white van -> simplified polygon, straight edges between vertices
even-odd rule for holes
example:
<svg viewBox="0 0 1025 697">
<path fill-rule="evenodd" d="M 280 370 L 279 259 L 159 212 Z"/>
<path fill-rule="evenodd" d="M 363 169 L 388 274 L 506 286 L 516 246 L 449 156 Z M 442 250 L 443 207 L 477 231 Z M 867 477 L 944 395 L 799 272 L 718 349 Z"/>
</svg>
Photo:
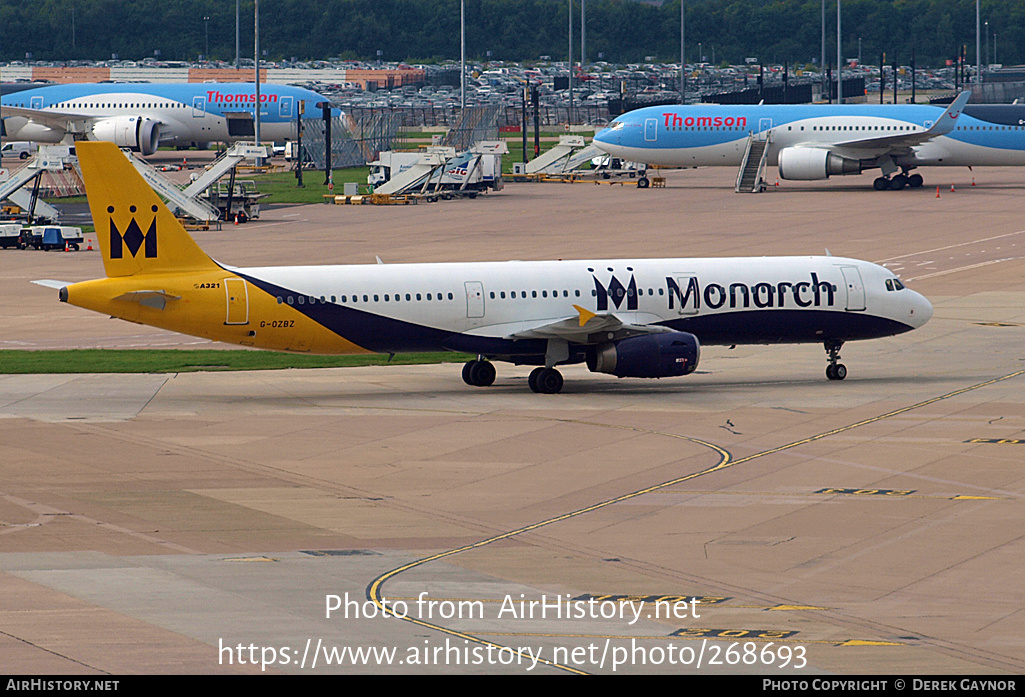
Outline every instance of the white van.
<svg viewBox="0 0 1025 697">
<path fill-rule="evenodd" d="M 0 151 L 3 158 L 11 158 L 16 157 L 23 160 L 28 158 L 34 153 L 38 151 L 38 144 L 33 142 L 21 141 L 5 142 Z"/>
</svg>

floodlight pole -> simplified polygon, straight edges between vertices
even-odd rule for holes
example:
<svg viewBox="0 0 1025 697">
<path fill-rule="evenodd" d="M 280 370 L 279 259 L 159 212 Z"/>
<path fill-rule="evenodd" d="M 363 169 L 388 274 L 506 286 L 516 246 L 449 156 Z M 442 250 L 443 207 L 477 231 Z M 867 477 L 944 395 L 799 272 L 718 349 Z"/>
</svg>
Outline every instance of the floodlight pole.
<svg viewBox="0 0 1025 697">
<path fill-rule="evenodd" d="M 837 0 L 837 104 L 843 104 L 842 79 L 842 62 L 841 29 L 841 0 Z"/>
<path fill-rule="evenodd" d="M 568 84 L 569 88 L 569 98 L 568 125 L 572 125 L 573 99 L 573 76 L 572 72 L 573 66 L 573 17 L 572 12 L 573 0 L 568 0 L 568 44 L 569 58 L 568 62 L 569 72 Z"/>
<path fill-rule="evenodd" d="M 235 62 L 237 71 L 240 71 L 241 67 L 240 60 L 240 0 L 236 0 L 236 31 L 235 33 L 236 43 Z"/>
<path fill-rule="evenodd" d="M 680 17 L 681 24 L 680 41 L 680 104 L 685 103 L 686 97 L 686 70 L 685 66 L 686 62 L 685 57 L 685 0 L 681 0 Z"/>
<path fill-rule="evenodd" d="M 255 69 L 255 93 L 254 122 L 255 144 L 259 147 L 260 141 L 260 55 L 259 32 L 259 0 L 254 0 L 254 47 Z M 257 157 L 257 165 L 262 164 L 261 160 Z"/>
</svg>

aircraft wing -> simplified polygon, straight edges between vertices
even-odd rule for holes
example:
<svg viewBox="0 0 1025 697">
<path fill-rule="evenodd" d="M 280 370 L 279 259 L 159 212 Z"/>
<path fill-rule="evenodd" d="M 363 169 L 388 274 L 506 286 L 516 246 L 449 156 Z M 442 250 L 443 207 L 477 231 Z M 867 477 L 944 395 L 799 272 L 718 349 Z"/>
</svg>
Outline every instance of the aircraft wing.
<svg viewBox="0 0 1025 697">
<path fill-rule="evenodd" d="M 511 339 L 561 339 L 572 343 L 589 344 L 598 343 L 612 339 L 620 339 L 645 334 L 671 332 L 670 328 L 659 325 L 636 324 L 624 322 L 613 314 L 597 314 L 574 304 L 579 315 L 518 331 L 505 337 Z"/>
<path fill-rule="evenodd" d="M 19 116 L 52 129 L 66 132 L 75 133 L 85 132 L 96 118 L 92 116 L 19 107 L 3 106 L 2 111 L 3 117 Z"/>
<path fill-rule="evenodd" d="M 960 115 L 971 94 L 971 91 L 964 91 L 953 101 L 928 130 L 918 132 L 852 140 L 835 143 L 835 147 L 856 149 L 889 150 L 908 148 L 918 145 L 950 132 L 956 127 L 956 120 Z"/>
</svg>

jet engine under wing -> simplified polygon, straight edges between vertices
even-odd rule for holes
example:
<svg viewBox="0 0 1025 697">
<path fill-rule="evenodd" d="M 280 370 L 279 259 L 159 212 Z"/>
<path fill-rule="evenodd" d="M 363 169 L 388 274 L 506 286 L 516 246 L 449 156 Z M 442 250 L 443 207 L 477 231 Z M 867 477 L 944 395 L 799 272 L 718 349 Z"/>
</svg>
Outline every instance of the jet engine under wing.
<svg viewBox="0 0 1025 697">
<path fill-rule="evenodd" d="M 956 127 L 956 121 L 971 95 L 971 91 L 964 91 L 954 100 L 930 128 L 922 131 L 838 142 L 832 145 L 838 148 L 865 149 L 883 151 L 909 148 L 950 132 Z"/>
<path fill-rule="evenodd" d="M 573 305 L 579 314 L 575 317 L 571 317 L 515 332 L 506 338 L 513 339 L 559 339 L 578 344 L 592 344 L 647 334 L 671 332 L 670 328 L 661 325 L 636 324 L 624 322 L 613 314 L 596 314 L 579 306 Z"/>
<path fill-rule="evenodd" d="M 120 147 L 127 147 L 148 156 L 157 150 L 161 137 L 161 121 L 152 117 L 139 115 L 95 116 L 20 107 L 3 106 L 4 118 L 24 118 L 30 123 L 30 130 L 26 132 L 24 126 L 19 132 L 19 137 L 40 142 L 60 142 L 68 135 L 113 142 Z"/>
</svg>

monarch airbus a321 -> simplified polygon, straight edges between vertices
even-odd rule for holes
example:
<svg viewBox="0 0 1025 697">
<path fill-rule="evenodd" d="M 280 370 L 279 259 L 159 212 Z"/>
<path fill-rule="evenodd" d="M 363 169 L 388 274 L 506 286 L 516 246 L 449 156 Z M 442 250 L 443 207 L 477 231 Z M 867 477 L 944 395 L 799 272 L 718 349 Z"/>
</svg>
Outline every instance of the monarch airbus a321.
<svg viewBox="0 0 1025 697">
<path fill-rule="evenodd" d="M 558 393 L 564 381 L 556 366 L 584 362 L 593 371 L 624 377 L 654 378 L 687 375 L 697 368 L 701 344 L 821 343 L 827 352 L 829 379 L 842 380 L 848 371 L 837 359 L 843 342 L 900 334 L 921 326 L 932 316 L 932 306 L 923 296 L 905 287 L 891 271 L 869 262 L 832 256 L 409 264 L 238 268 L 216 263 L 201 250 L 113 143 L 79 142 L 79 158 L 107 277 L 68 285 L 58 281 L 36 281 L 59 290 L 59 300 L 117 318 L 223 342 L 273 350 L 333 354 L 459 351 L 478 355 L 461 372 L 466 384 L 488 387 L 497 377 L 493 360 L 536 366 L 528 382 L 535 393 Z"/>
</svg>

